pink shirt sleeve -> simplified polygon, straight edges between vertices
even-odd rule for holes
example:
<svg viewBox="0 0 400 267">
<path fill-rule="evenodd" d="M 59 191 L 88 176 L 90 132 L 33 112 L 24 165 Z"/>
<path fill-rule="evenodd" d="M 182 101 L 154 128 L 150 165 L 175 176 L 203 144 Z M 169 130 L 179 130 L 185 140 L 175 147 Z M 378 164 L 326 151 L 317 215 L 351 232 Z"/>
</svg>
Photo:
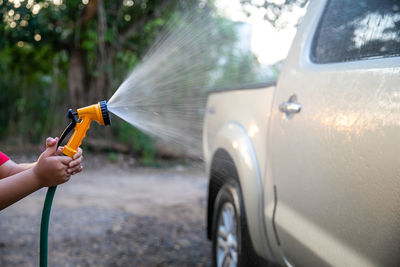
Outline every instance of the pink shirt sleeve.
<svg viewBox="0 0 400 267">
<path fill-rule="evenodd" d="M 10 159 L 9 158 L 9 157 L 4 154 L 1 152 L 0 153 L 0 165 L 1 165 Z"/>
</svg>

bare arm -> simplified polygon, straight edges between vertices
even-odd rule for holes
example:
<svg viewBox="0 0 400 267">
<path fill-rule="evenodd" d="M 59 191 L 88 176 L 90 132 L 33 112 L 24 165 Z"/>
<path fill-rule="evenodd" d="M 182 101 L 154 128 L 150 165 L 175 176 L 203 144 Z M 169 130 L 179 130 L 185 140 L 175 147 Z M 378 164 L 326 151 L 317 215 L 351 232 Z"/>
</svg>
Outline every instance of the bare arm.
<svg viewBox="0 0 400 267">
<path fill-rule="evenodd" d="M 0 166 L 0 178 L 4 178 L 0 180 L 0 210 L 5 208 L 33 192 L 43 187 L 49 187 L 64 183 L 70 179 L 71 172 L 68 172 L 72 159 L 66 156 L 55 156 L 56 150 L 57 139 L 48 138 L 46 141 L 46 150 L 41 155 L 36 163 L 30 164 L 22 164 L 20 165 L 10 160 Z"/>
<path fill-rule="evenodd" d="M 22 163 L 16 164 L 16 167 L 10 175 L 13 175 L 26 170 L 33 168 L 36 164 L 36 162 L 32 162 L 34 163 Z"/>
<path fill-rule="evenodd" d="M 14 203 L 42 187 L 40 180 L 35 173 L 33 167 L 26 170 L 18 173 L 9 177 L 0 180 L 0 210 L 4 209 Z"/>
<path fill-rule="evenodd" d="M 36 162 L 32 163 L 26 163 L 18 164 L 11 160 L 8 160 L 8 161 L 1 165 L 0 168 L 0 179 L 2 179 L 16 174 L 32 168 L 36 165 Z"/>
<path fill-rule="evenodd" d="M 32 168 L 36 166 L 37 162 L 29 163 L 22 163 L 18 164 L 11 160 L 9 160 L 0 166 L 0 179 L 14 175 L 21 172 Z M 69 163 L 67 171 L 69 173 L 72 175 L 82 171 L 83 168 L 82 168 L 81 164 L 83 160 L 83 152 L 81 148 L 78 148 L 78 152 L 74 155 L 73 160 Z M 62 155 L 62 148 L 59 148 L 57 155 Z"/>
</svg>

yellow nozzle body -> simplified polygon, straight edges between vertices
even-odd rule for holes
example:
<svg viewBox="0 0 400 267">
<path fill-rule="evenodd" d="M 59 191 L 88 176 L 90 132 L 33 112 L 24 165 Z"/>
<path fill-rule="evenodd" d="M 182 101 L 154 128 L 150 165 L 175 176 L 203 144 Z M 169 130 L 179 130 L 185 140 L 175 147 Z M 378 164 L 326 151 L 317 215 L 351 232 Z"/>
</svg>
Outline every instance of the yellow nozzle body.
<svg viewBox="0 0 400 267">
<path fill-rule="evenodd" d="M 75 153 L 77 153 L 78 147 L 81 145 L 82 141 L 86 135 L 87 130 L 89 129 L 90 125 L 93 120 L 102 125 L 106 125 L 110 124 L 110 121 L 106 103 L 105 101 L 100 101 L 102 102 L 78 109 L 77 112 L 80 121 L 76 123 L 73 134 L 66 145 L 64 146 L 63 150 L 63 154 L 72 158 Z"/>
</svg>

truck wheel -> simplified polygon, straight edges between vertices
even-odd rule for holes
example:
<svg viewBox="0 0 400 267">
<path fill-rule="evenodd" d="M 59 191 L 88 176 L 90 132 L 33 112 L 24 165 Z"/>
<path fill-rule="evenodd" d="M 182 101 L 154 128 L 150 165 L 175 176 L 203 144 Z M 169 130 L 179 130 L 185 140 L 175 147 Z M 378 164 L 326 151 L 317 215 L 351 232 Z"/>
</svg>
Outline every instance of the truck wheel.
<svg viewBox="0 0 400 267">
<path fill-rule="evenodd" d="M 212 243 L 213 265 L 215 267 L 225 267 L 247 266 L 245 257 L 244 246 L 251 246 L 250 240 L 247 240 L 247 226 L 246 228 L 241 196 L 239 187 L 235 182 L 231 184 L 225 184 L 220 190 L 217 195 L 214 208 L 212 231 Z"/>
</svg>

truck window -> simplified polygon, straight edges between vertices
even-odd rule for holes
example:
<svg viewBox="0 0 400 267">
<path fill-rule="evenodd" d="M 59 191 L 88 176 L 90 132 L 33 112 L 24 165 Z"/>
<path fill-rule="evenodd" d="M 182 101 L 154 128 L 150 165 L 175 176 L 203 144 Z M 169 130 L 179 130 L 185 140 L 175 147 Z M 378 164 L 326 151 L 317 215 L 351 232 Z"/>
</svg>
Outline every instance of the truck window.
<svg viewBox="0 0 400 267">
<path fill-rule="evenodd" d="M 313 40 L 311 54 L 311 60 L 317 64 L 352 61 L 367 59 L 400 56 L 400 2 L 397 0 L 363 0 L 359 1 L 339 0 L 329 0 L 326 6 Z"/>
</svg>

